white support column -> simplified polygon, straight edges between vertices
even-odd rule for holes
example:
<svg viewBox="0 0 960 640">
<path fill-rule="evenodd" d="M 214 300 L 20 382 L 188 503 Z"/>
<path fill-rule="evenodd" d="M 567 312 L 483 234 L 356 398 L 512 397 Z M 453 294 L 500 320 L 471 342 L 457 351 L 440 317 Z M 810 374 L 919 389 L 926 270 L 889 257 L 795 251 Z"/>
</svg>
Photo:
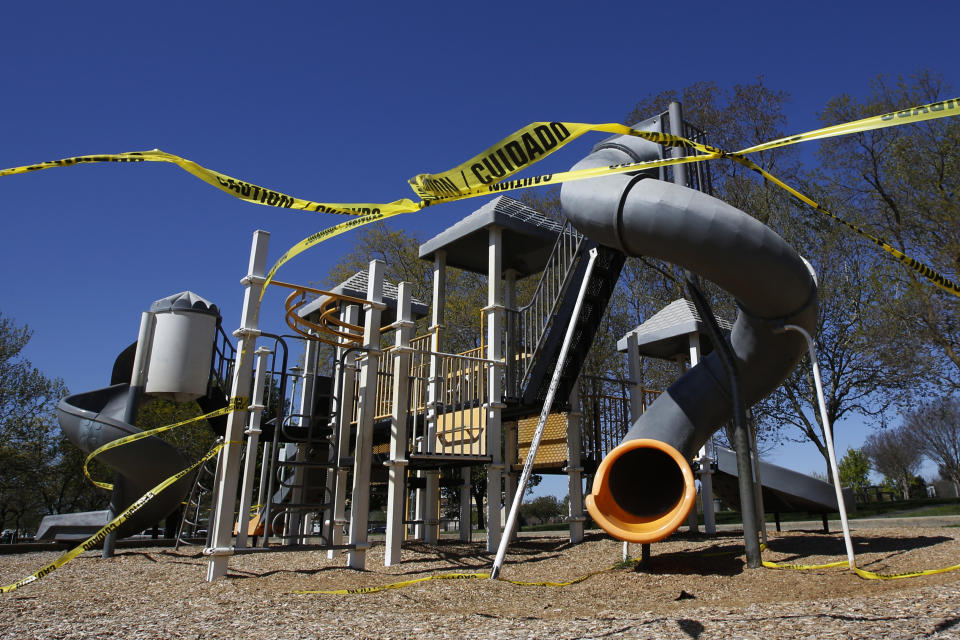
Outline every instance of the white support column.
<svg viewBox="0 0 960 640">
<path fill-rule="evenodd" d="M 436 544 L 439 536 L 438 516 L 440 492 L 439 487 L 439 471 L 431 469 L 418 473 L 425 482 L 425 488 L 418 490 L 417 509 L 417 519 L 423 521 L 422 525 L 417 526 L 418 538 L 429 544 Z M 445 342 L 443 334 L 445 315 L 446 289 L 446 251 L 438 250 L 434 257 L 433 297 L 432 306 L 432 331 L 431 350 L 436 353 L 442 351 Z M 425 440 L 422 451 L 426 453 L 435 453 L 437 440 L 439 390 L 441 371 L 440 356 L 433 355 L 430 359 L 430 383 L 428 391 L 428 409 Z"/>
<path fill-rule="evenodd" d="M 716 535 L 716 523 L 712 485 L 712 464 L 715 460 L 712 440 L 712 436 L 698 453 L 698 460 L 700 468 L 699 477 L 701 484 L 701 501 L 704 517 L 705 534 Z M 690 337 L 690 352 L 691 368 L 699 363 L 701 353 L 699 336 L 693 333 Z"/>
<path fill-rule="evenodd" d="M 372 462 L 372 439 L 376 400 L 378 365 L 380 354 L 379 345 L 385 263 L 378 260 L 370 262 L 368 282 L 367 302 L 364 306 L 365 316 L 363 345 L 365 352 L 360 371 L 360 400 L 357 420 L 356 439 L 354 454 L 354 476 L 352 486 L 350 526 L 350 544 L 354 547 L 348 553 L 348 565 L 354 569 L 365 569 L 366 550 L 369 546 L 367 538 L 371 466 Z"/>
<path fill-rule="evenodd" d="M 637 420 L 644 411 L 644 402 L 641 364 L 638 343 L 638 339 L 636 333 L 632 332 L 627 334 L 627 349 L 628 371 L 631 381 L 629 396 L 630 396 L 630 414 L 629 418 L 631 424 Z"/>
<path fill-rule="evenodd" d="M 256 350 L 257 359 L 252 401 L 249 407 L 250 415 L 250 427 L 244 432 L 248 435 L 237 522 L 236 548 L 243 548 L 247 546 L 248 532 L 251 510 L 253 488 L 261 430 L 262 414 L 265 408 L 264 401 L 264 394 L 267 360 L 272 351 L 263 345 Z"/>
<path fill-rule="evenodd" d="M 471 492 L 472 486 L 471 471 L 471 467 L 462 467 L 461 472 L 460 509 L 460 541 L 470 542 L 472 538 L 472 510 L 471 506 L 472 498 Z"/>
<path fill-rule="evenodd" d="M 516 494 L 519 476 L 519 471 L 514 468 L 519 463 L 518 456 L 518 426 L 515 420 L 502 425 L 504 433 L 504 489 L 505 505 L 511 505 Z M 516 269 L 507 269 L 505 273 L 504 297 L 505 303 L 504 316 L 516 308 Z M 506 362 L 506 358 L 515 358 L 512 331 L 508 331 L 505 336 L 508 347 L 505 354 L 501 354 L 505 361 L 505 372 L 510 369 L 512 362 Z M 513 323 L 504 322 L 505 330 Z"/>
<path fill-rule="evenodd" d="M 499 548 L 502 535 L 501 499 L 503 470 L 503 453 L 501 433 L 502 388 L 500 368 L 491 365 L 488 369 L 487 434 L 487 453 L 493 458 L 487 469 L 487 551 L 493 553 Z M 488 251 L 488 303 L 484 310 L 487 315 L 487 358 L 498 363 L 503 356 L 501 347 L 503 307 L 502 260 L 503 245 L 501 228 L 492 226 L 489 230 Z"/>
<path fill-rule="evenodd" d="M 401 560 L 401 546 L 404 536 L 403 520 L 406 502 L 405 494 L 408 444 L 409 435 L 407 425 L 409 409 L 410 367 L 411 356 L 409 349 L 414 330 L 411 309 L 411 284 L 402 281 L 398 287 L 397 320 L 396 325 L 392 388 L 390 456 L 387 502 L 387 521 L 384 566 L 391 566 Z"/>
<path fill-rule="evenodd" d="M 698 364 L 700 360 L 700 343 L 699 334 L 692 333 L 688 335 L 688 351 L 689 367 L 692 368 Z M 701 470 L 698 474 L 701 481 L 701 503 L 705 513 L 707 508 L 708 497 L 704 492 L 704 477 L 709 477 L 709 462 L 706 466 L 708 473 L 703 474 L 703 461 L 706 455 L 705 448 L 701 447 L 696 460 L 701 464 Z M 695 503 L 688 517 L 688 530 L 691 532 L 699 532 L 699 516 Z M 710 507 L 712 510 L 712 491 L 709 497 Z M 687 359 L 681 359 L 681 373 L 683 373 L 683 360 Z"/>
<path fill-rule="evenodd" d="M 348 467 L 344 461 L 349 456 L 352 415 L 355 395 L 355 386 L 357 371 L 355 353 L 344 354 L 351 345 L 341 337 L 342 346 L 337 349 L 337 363 L 343 358 L 342 387 L 334 390 L 337 414 L 336 419 L 335 460 L 337 464 L 336 472 L 332 476 L 332 515 L 330 544 L 336 546 L 343 545 L 344 529 L 348 523 L 345 513 L 348 478 Z M 359 321 L 359 306 L 350 304 L 345 310 L 341 310 L 341 320 L 352 325 L 357 325 Z M 329 559 L 334 559 L 339 551 L 335 549 L 330 549 L 327 555 Z"/>
<path fill-rule="evenodd" d="M 566 470 L 568 477 L 568 508 L 569 538 L 571 543 L 578 543 L 584 540 L 584 502 L 582 477 L 583 471 L 581 455 L 581 419 L 579 389 L 579 380 L 573 387 L 569 398 L 570 410 L 566 414 L 567 462 Z"/>
<path fill-rule="evenodd" d="M 219 454 L 223 472 L 217 485 L 211 518 L 212 528 L 210 541 L 214 551 L 207 564 L 206 581 L 212 581 L 226 574 L 229 558 L 227 553 L 232 537 L 232 530 L 235 519 L 234 511 L 240 473 L 240 456 L 247 413 L 245 409 L 229 413 L 226 430 L 225 445 Z M 269 232 L 259 230 L 254 232 L 247 275 L 241 282 L 245 287 L 244 302 L 241 319 L 241 326 L 237 333 L 237 358 L 231 390 L 231 398 L 244 397 L 249 393 L 253 371 L 254 349 L 259 332 L 258 325 L 261 293 L 264 286 Z"/>
</svg>

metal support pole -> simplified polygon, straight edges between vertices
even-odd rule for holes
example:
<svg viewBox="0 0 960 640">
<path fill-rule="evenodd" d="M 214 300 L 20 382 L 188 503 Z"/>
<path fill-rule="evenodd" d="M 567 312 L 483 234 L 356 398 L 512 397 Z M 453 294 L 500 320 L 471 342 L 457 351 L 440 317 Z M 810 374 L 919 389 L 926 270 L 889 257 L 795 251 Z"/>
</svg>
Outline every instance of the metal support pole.
<svg viewBox="0 0 960 640">
<path fill-rule="evenodd" d="M 756 520 L 756 507 L 754 503 L 752 464 L 750 454 L 750 441 L 746 421 L 746 414 L 739 388 L 739 377 L 729 344 L 724 340 L 711 310 L 692 273 L 687 271 L 686 277 L 687 285 L 696 309 L 708 328 L 716 350 L 730 381 L 731 398 L 735 427 L 734 435 L 738 473 L 738 486 L 741 504 L 741 514 L 743 523 L 745 551 L 748 568 L 758 568 L 762 565 Z"/>
<path fill-rule="evenodd" d="M 267 359 L 272 352 L 269 348 L 262 346 L 256 350 L 257 360 L 252 400 L 248 409 L 250 413 L 250 426 L 245 432 L 247 436 L 246 456 L 240 495 L 240 505 L 238 511 L 236 543 L 236 548 L 243 548 L 247 546 L 248 533 L 251 509 L 253 486 L 261 429 L 262 414 L 265 408 L 264 401 L 264 393 Z"/>
<path fill-rule="evenodd" d="M 797 331 L 803 335 L 807 342 L 817 395 L 821 419 L 824 429 L 825 440 L 827 445 L 832 477 L 843 530 L 849 568 L 855 569 L 855 560 L 848 520 L 839 475 L 838 467 L 833 442 L 833 433 L 826 407 L 821 378 L 813 337 L 802 327 L 795 325 L 785 325 L 784 329 Z"/>
<path fill-rule="evenodd" d="M 464 467 L 460 469 L 461 475 L 460 504 L 460 533 L 459 540 L 469 542 L 472 538 L 472 523 L 471 492 L 472 488 L 471 467 Z"/>
<path fill-rule="evenodd" d="M 344 528 L 347 524 L 345 507 L 348 479 L 348 467 L 346 461 L 349 455 L 351 427 L 355 395 L 355 387 L 357 368 L 354 354 L 348 350 L 350 346 L 345 339 L 340 338 L 343 346 L 339 347 L 337 353 L 340 370 L 337 379 L 341 387 L 335 390 L 337 407 L 335 449 L 336 470 L 333 476 L 330 544 L 335 547 L 343 544 Z M 359 321 L 359 306 L 351 305 L 341 312 L 341 319 L 352 325 L 357 325 Z M 339 551 L 335 548 L 328 550 L 327 559 L 334 559 Z"/>
<path fill-rule="evenodd" d="M 369 546 L 367 538 L 368 532 L 370 482 L 372 458 L 373 423 L 376 410 L 376 397 L 378 366 L 380 354 L 379 345 L 382 305 L 382 298 L 385 263 L 378 260 L 370 261 L 368 281 L 367 302 L 364 306 L 365 314 L 363 346 L 365 352 L 360 371 L 360 398 L 354 452 L 354 474 L 352 487 L 349 543 L 353 547 L 348 553 L 348 565 L 354 569 L 365 569 L 366 551 Z"/>
<path fill-rule="evenodd" d="M 684 132 L 682 110 L 680 102 L 671 102 L 668 106 L 670 133 L 677 136 L 683 136 Z M 673 165 L 673 182 L 682 186 L 687 186 L 686 165 L 683 164 Z M 683 147 L 671 147 L 670 154 L 672 158 L 683 157 L 685 154 Z"/>
<path fill-rule="evenodd" d="M 535 432 L 532 439 L 524 467 L 519 482 L 518 490 L 510 510 L 505 527 L 505 534 L 500 543 L 490 576 L 491 579 L 497 579 L 503 563 L 509 541 L 515 527 L 520 506 L 531 474 L 534 461 L 559 384 L 561 375 L 583 302 L 598 253 L 597 249 L 590 249 L 589 260 L 561 349 L 557 359 L 557 365 L 551 380 Z"/>
<path fill-rule="evenodd" d="M 750 436 L 754 475 L 753 482 L 755 501 L 757 508 L 758 526 L 760 531 L 762 544 L 767 545 L 767 536 L 765 514 L 762 489 L 762 481 L 756 431 L 754 424 L 752 412 L 747 411 L 747 422 Z"/>
<path fill-rule="evenodd" d="M 581 412 L 580 407 L 579 380 L 572 387 L 569 399 L 570 409 L 566 415 L 567 464 L 564 470 L 567 474 L 568 480 L 568 507 L 569 539 L 571 543 L 576 544 L 582 542 L 584 538 L 584 523 L 586 519 L 584 513 L 584 501 L 582 475 L 583 473 L 581 449 Z"/>
<path fill-rule="evenodd" d="M 261 294 L 265 283 L 265 272 L 269 234 L 265 231 L 259 230 L 254 233 L 247 276 L 241 282 L 246 287 L 240 328 L 237 332 L 237 359 L 231 391 L 231 398 L 245 397 L 249 392 L 253 370 L 253 348 L 256 343 Z M 211 546 L 218 548 L 228 547 L 232 537 L 232 531 L 239 478 L 241 448 L 247 412 L 243 409 L 229 413 L 224 446 L 220 453 L 223 471 L 217 487 L 211 523 Z M 226 573 L 229 555 L 215 555 L 208 560 L 206 580 L 212 581 Z"/>
<path fill-rule="evenodd" d="M 491 457 L 491 461 L 487 466 L 487 551 L 492 552 L 501 545 L 501 497 L 504 465 L 503 458 L 501 415 L 503 394 L 501 372 L 496 366 L 488 366 L 487 402 L 484 408 L 487 414 L 487 452 Z M 503 291 L 502 274 L 503 252 L 503 235 L 501 227 L 490 227 L 488 234 L 488 304 L 483 310 L 487 315 L 487 359 L 499 363 L 502 356 L 502 306 Z"/>
<path fill-rule="evenodd" d="M 299 426 L 306 429 L 307 441 L 298 452 L 298 458 L 305 462 L 314 463 L 316 441 L 314 437 L 316 430 L 313 413 L 315 404 L 316 378 L 317 361 L 320 347 L 319 341 L 307 340 L 304 351 L 304 368 L 302 374 L 302 379 L 299 408 Z M 318 476 L 316 467 L 303 465 L 303 481 L 304 487 L 302 493 L 313 493 L 302 497 L 303 501 L 309 503 L 321 502 L 315 496 L 319 488 L 313 484 Z M 309 544 L 308 536 L 312 534 L 314 516 L 314 512 L 303 512 L 301 517 L 300 532 L 302 537 L 296 541 L 300 544 Z"/>
<path fill-rule="evenodd" d="M 409 436 L 407 426 L 409 411 L 410 366 L 411 356 L 409 348 L 414 329 L 411 310 L 411 284 L 402 281 L 398 287 L 397 319 L 395 334 L 396 349 L 394 353 L 392 389 L 390 452 L 387 503 L 387 516 L 384 566 L 391 566 L 401 560 L 401 544 L 404 537 L 403 530 L 407 465 L 407 450 Z"/>
</svg>

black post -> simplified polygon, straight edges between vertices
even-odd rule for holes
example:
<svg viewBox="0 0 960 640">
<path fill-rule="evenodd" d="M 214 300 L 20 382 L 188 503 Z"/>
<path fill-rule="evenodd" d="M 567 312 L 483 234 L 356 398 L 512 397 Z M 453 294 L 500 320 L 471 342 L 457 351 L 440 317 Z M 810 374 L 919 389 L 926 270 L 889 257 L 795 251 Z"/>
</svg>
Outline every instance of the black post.
<svg viewBox="0 0 960 640">
<path fill-rule="evenodd" d="M 736 451 L 739 489 L 744 536 L 745 551 L 748 568 L 759 568 L 761 564 L 761 554 L 758 533 L 752 463 L 750 452 L 750 441 L 746 418 L 746 411 L 740 394 L 738 372 L 729 344 L 724 340 L 711 309 L 697 283 L 697 277 L 690 271 L 685 272 L 687 288 L 700 317 L 707 327 L 713 344 L 730 381 L 732 405 L 734 421 L 734 446 Z"/>
</svg>

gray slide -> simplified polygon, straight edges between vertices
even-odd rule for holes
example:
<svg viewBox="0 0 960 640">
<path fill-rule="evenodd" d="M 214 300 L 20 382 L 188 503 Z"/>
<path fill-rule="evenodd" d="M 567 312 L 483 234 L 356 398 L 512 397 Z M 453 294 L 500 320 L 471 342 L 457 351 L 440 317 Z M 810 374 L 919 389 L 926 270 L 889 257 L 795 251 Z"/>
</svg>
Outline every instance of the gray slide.
<svg viewBox="0 0 960 640">
<path fill-rule="evenodd" d="M 122 421 L 129 391 L 129 384 L 116 384 L 109 387 L 66 397 L 58 404 L 57 411 L 62 431 L 72 443 L 86 454 L 112 441 L 141 432 L 137 427 Z M 159 483 L 187 467 L 190 463 L 174 446 L 154 435 L 104 452 L 95 458 L 115 471 L 113 480 L 119 491 L 118 513 Z M 161 521 L 179 507 L 189 488 L 191 477 L 188 475 L 155 497 L 118 528 L 117 537 L 124 537 L 136 534 Z M 109 510 L 46 516 L 37 533 L 37 539 L 65 541 L 84 539 L 109 522 Z"/>
<path fill-rule="evenodd" d="M 707 194 L 642 175 L 622 174 L 564 183 L 560 196 L 565 215 L 585 236 L 635 257 L 641 255 L 667 260 L 711 280 L 736 298 L 739 312 L 729 339 L 739 373 L 741 396 L 748 407 L 775 389 L 792 371 L 805 351 L 805 341 L 797 332 L 783 331 L 784 324 L 796 324 L 814 334 L 817 315 L 816 285 L 804 261 L 775 232 L 747 214 Z M 632 425 L 622 443 L 607 455 L 598 468 L 586 506 L 594 520 L 615 537 L 634 542 L 653 542 L 669 535 L 684 522 L 696 496 L 693 475 L 688 462 L 714 431 L 733 416 L 729 381 L 716 350 L 672 385 Z M 657 158 L 658 145 L 630 136 L 616 136 L 601 143 L 574 168 L 602 167 Z"/>
<path fill-rule="evenodd" d="M 805 474 L 760 460 L 759 475 L 762 487 L 765 512 L 792 512 L 831 513 L 839 511 L 836 494 L 832 484 Z M 735 451 L 722 447 L 716 447 L 717 470 L 713 476 L 713 490 L 715 495 L 738 509 L 740 501 L 739 489 L 737 483 L 737 464 Z M 854 505 L 852 492 L 848 489 L 844 489 L 845 503 L 849 508 Z"/>
</svg>

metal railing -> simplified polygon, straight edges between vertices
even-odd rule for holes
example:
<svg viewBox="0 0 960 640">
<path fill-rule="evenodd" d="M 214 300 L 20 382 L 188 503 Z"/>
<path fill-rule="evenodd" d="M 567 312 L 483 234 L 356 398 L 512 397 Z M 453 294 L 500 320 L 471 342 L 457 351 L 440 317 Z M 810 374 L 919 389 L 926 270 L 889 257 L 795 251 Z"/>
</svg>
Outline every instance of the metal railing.
<svg viewBox="0 0 960 640">
<path fill-rule="evenodd" d="M 599 461 L 610 451 L 620 444 L 631 424 L 630 407 L 630 388 L 633 384 L 628 381 L 584 376 L 580 383 L 580 400 L 582 449 L 584 457 Z M 661 391 L 640 388 L 642 412 L 660 395 Z M 638 417 L 632 416 L 634 420 Z"/>
<path fill-rule="evenodd" d="M 462 354 L 452 354 L 424 351 L 413 351 L 411 361 L 411 411 L 426 412 L 427 419 L 414 421 L 413 436 L 414 452 L 424 454 L 476 456 L 486 455 L 486 408 L 489 403 L 487 380 L 493 363 L 479 356 L 483 352 L 478 348 Z M 430 376 L 432 358 L 437 360 L 436 376 Z"/>
<path fill-rule="evenodd" d="M 508 310 L 506 315 L 507 329 L 506 359 L 508 364 L 507 381 L 507 394 L 518 398 L 522 392 L 522 385 L 541 348 L 541 340 L 548 328 L 561 300 L 561 296 L 569 281 L 584 236 L 576 231 L 569 222 L 565 222 L 535 290 L 528 304 L 516 311 Z"/>
</svg>

